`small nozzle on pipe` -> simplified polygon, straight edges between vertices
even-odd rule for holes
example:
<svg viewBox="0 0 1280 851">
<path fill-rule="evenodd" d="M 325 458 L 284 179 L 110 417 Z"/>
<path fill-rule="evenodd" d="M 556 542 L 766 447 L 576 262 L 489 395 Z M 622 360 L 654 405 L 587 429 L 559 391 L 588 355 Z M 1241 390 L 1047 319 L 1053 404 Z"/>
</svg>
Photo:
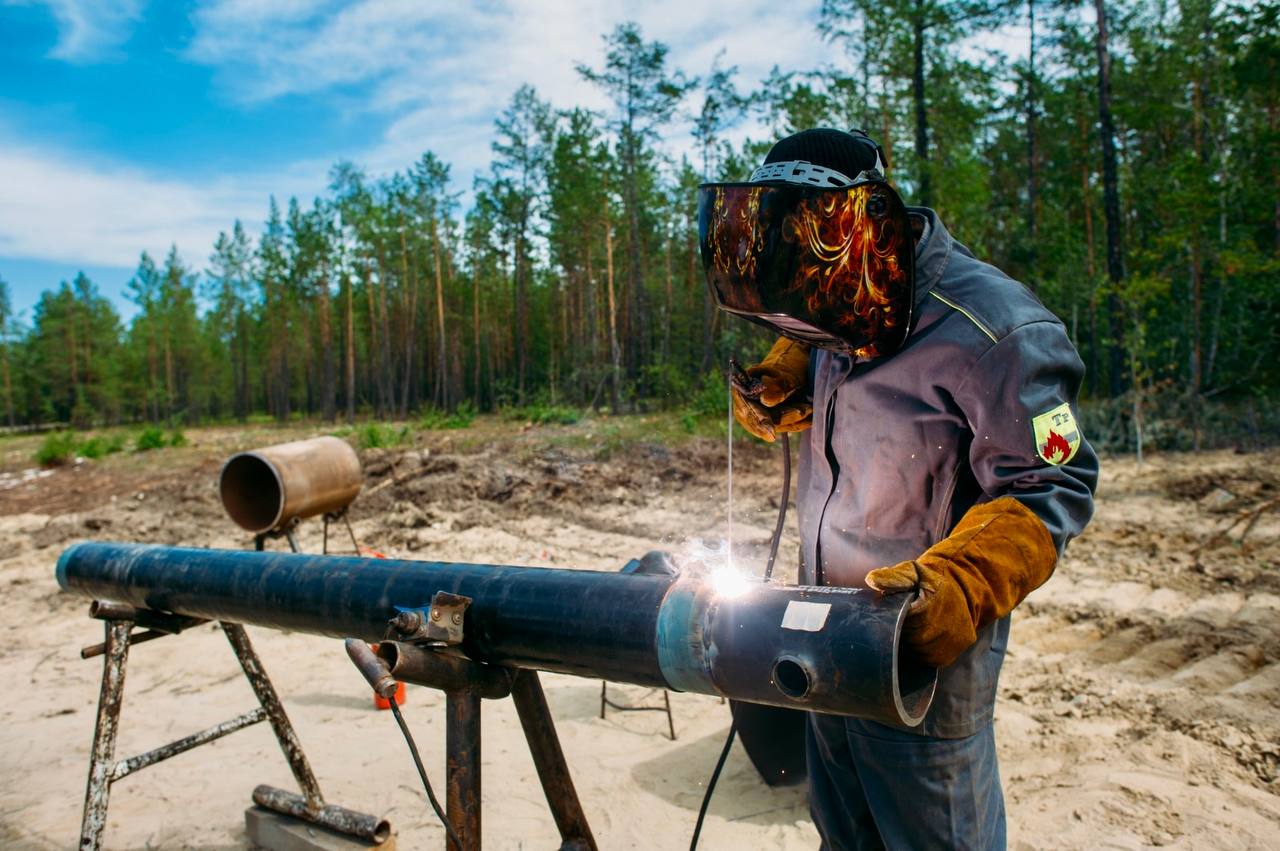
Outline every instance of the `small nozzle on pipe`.
<svg viewBox="0 0 1280 851">
<path fill-rule="evenodd" d="M 344 643 L 349 657 L 376 694 L 386 699 L 392 699 L 397 689 L 397 682 L 391 675 L 386 663 L 378 657 L 367 643 L 355 638 L 347 638 Z"/>
</svg>

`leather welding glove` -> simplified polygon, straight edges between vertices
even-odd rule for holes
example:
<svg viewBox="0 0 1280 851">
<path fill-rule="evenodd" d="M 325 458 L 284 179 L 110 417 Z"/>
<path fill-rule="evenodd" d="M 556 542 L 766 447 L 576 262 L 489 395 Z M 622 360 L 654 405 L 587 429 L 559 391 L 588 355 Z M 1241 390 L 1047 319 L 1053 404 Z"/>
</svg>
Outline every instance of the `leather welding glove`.
<svg viewBox="0 0 1280 851">
<path fill-rule="evenodd" d="M 950 534 L 913 561 L 873 570 L 866 577 L 867 585 L 882 594 L 918 591 L 918 598 L 912 603 L 903 627 L 903 641 L 919 660 L 933 667 L 946 667 L 977 640 L 978 631 L 1009 614 L 1025 597 L 1049 579 L 1057 561 L 1057 549 L 1047 527 L 1029 508 L 1010 496 L 970 508 Z"/>
<path fill-rule="evenodd" d="M 760 364 L 746 368 L 745 372 L 760 383 L 760 393 L 753 397 L 746 396 L 736 387 L 732 387 L 734 417 L 751 434 L 768 442 L 774 442 L 778 433 L 803 431 L 812 425 L 812 403 L 799 394 L 806 385 L 810 346 L 781 336 Z"/>
</svg>

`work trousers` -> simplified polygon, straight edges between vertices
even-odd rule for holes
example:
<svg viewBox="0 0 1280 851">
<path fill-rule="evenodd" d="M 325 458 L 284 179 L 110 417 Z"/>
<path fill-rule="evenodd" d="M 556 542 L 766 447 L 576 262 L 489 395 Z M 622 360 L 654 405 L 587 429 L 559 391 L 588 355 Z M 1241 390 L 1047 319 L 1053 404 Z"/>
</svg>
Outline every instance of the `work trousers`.
<svg viewBox="0 0 1280 851">
<path fill-rule="evenodd" d="M 970 851 L 1003 851 L 1006 846 L 1005 812 L 999 777 L 993 727 L 989 724 L 973 736 L 956 739 L 926 737 L 860 719 L 810 713 L 806 731 L 810 809 L 825 851 L 870 851 L 874 849 L 966 849 Z"/>
</svg>

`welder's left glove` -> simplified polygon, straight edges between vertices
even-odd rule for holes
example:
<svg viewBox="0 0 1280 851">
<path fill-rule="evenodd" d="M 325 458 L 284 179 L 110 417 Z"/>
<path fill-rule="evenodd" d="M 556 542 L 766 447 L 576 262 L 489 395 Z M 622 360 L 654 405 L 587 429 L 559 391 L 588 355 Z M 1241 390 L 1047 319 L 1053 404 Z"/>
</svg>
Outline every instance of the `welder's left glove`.
<svg viewBox="0 0 1280 851">
<path fill-rule="evenodd" d="M 1049 579 L 1057 562 L 1057 550 L 1047 527 L 1031 510 L 1010 496 L 970 508 L 949 536 L 914 560 L 871 571 L 866 578 L 867 585 L 882 594 L 918 591 L 919 598 L 911 604 L 903 629 L 903 641 L 919 660 L 934 667 L 948 666 L 976 641 L 979 630 L 1010 613 L 1025 597 Z"/>
<path fill-rule="evenodd" d="M 754 394 L 748 395 L 735 385 L 731 389 L 735 419 L 751 434 L 768 442 L 774 442 L 779 433 L 804 431 L 812 426 L 812 404 L 804 392 L 809 364 L 810 346 L 781 336 L 760 363 L 747 368 L 745 372 L 757 385 Z"/>
</svg>

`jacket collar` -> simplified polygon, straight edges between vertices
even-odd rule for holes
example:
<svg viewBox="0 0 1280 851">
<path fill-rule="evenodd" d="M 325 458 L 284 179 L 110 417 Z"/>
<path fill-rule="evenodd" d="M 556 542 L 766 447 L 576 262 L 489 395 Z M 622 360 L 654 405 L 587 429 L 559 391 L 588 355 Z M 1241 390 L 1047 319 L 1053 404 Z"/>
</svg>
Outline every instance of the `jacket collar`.
<svg viewBox="0 0 1280 851">
<path fill-rule="evenodd" d="M 925 224 L 923 237 L 915 246 L 915 297 L 917 306 L 922 303 L 941 277 L 950 258 L 955 242 L 934 210 L 930 208 L 920 207 L 907 207 L 910 217 L 923 219 Z"/>
</svg>

